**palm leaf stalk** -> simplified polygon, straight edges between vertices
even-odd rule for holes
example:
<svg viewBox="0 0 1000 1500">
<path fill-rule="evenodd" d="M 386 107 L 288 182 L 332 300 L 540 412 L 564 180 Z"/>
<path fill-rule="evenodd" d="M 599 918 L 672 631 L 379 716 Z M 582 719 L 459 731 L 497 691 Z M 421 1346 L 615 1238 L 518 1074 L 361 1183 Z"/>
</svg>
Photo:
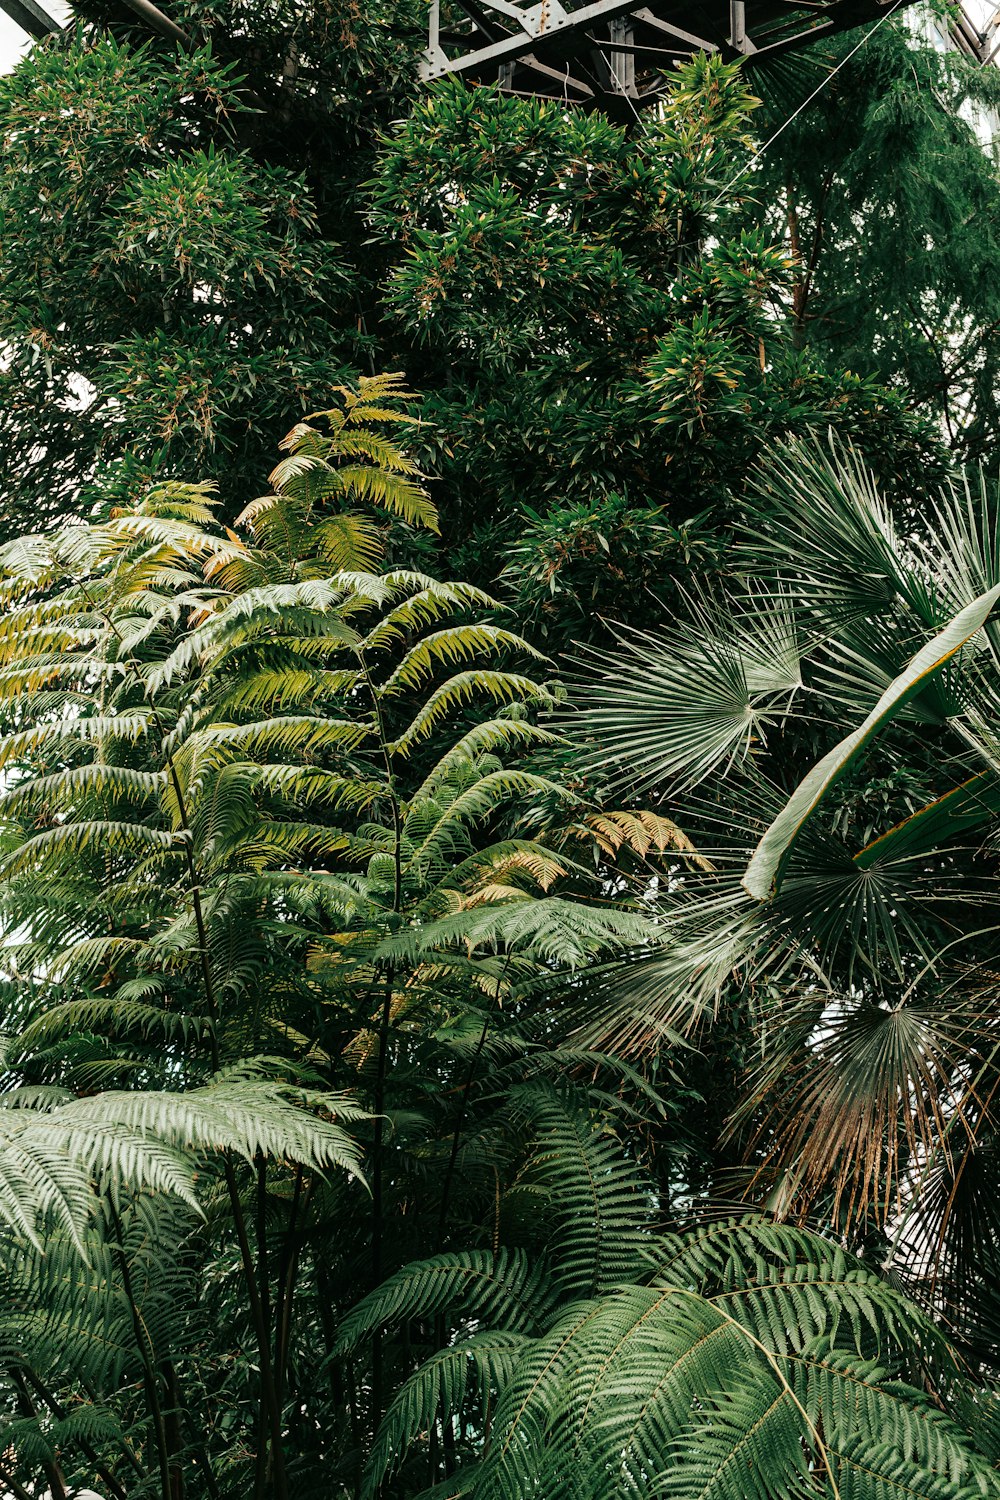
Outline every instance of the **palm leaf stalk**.
<svg viewBox="0 0 1000 1500">
<path fill-rule="evenodd" d="M 968 1333 L 979 1358 L 996 1359 L 987 1270 L 969 1235 L 959 1233 L 963 1214 L 980 1213 L 995 1191 L 979 1173 L 992 1161 L 998 1079 L 991 958 L 997 929 L 993 869 L 998 813 L 1000 678 L 996 496 L 987 482 L 947 490 L 929 514 L 887 504 L 858 457 L 831 446 L 800 444 L 774 455 L 759 473 L 757 507 L 741 541 L 741 576 L 725 597 L 692 600 L 692 618 L 664 637 L 625 638 L 580 686 L 573 728 L 591 765 L 626 787 L 641 772 L 643 796 L 651 785 L 703 855 L 661 902 L 671 935 L 666 950 L 633 964 L 612 995 L 603 1035 L 614 1045 L 644 1046 L 666 1024 L 693 1034 L 734 1005 L 744 1006 L 755 1029 L 754 1055 L 729 1127 L 748 1160 L 741 1184 L 784 1213 L 823 1212 L 847 1235 L 889 1235 L 894 1267 Z"/>
</svg>

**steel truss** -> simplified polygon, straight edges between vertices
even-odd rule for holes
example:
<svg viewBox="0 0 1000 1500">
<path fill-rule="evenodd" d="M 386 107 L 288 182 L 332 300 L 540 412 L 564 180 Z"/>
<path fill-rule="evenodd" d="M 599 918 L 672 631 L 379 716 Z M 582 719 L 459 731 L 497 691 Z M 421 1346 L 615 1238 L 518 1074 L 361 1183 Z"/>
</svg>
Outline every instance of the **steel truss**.
<svg viewBox="0 0 1000 1500">
<path fill-rule="evenodd" d="M 674 66 L 696 52 L 719 53 L 727 60 L 745 60 L 750 67 L 821 38 L 879 19 L 890 0 L 652 0 L 645 5 L 632 0 L 446 0 L 431 0 L 428 47 L 420 68 L 427 82 L 453 73 L 475 83 L 498 82 L 505 92 L 555 98 L 586 107 L 599 107 L 620 119 L 659 96 Z"/>
<path fill-rule="evenodd" d="M 429 37 L 419 71 L 426 82 L 454 73 L 472 82 L 495 82 L 511 93 L 555 98 L 586 107 L 600 107 L 619 119 L 659 97 L 675 64 L 697 52 L 720 53 L 728 60 L 744 60 L 749 67 L 832 34 L 878 19 L 893 0 L 651 0 L 646 6 L 634 0 L 434 0 L 429 0 Z M 1000 61 L 1000 9 L 981 28 L 961 1 L 949 28 L 952 45 L 984 64 Z M 36 41 L 63 28 L 40 0 L 0 0 L 0 9 Z M 118 0 L 121 7 L 182 48 L 191 45 L 189 38 L 152 0 Z"/>
<path fill-rule="evenodd" d="M 0 0 L 0 9 L 8 15 L 24 32 L 35 40 L 39 40 L 62 29 L 60 24 L 35 0 Z"/>
</svg>

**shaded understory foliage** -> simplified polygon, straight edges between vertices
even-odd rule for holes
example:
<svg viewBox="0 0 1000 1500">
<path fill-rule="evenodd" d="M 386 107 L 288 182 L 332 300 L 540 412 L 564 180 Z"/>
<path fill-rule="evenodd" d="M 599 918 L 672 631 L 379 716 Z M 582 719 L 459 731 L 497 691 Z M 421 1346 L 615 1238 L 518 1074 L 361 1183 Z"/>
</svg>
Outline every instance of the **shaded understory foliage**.
<svg viewBox="0 0 1000 1500">
<path fill-rule="evenodd" d="M 970 1500 L 998 1490 L 995 845 L 1000 798 L 1000 521 L 990 478 L 964 486 L 956 464 L 995 445 L 996 180 L 958 104 L 990 102 L 990 84 L 890 21 L 837 72 L 824 99 L 756 159 L 751 125 L 766 138 L 854 38 L 759 80 L 760 101 L 719 57 L 691 62 L 640 129 L 455 84 L 414 95 L 424 5 L 174 0 L 193 46 L 177 54 L 100 0 L 79 0 L 75 30 L 35 51 L 0 89 L 0 437 L 7 522 L 0 544 L 0 1491 L 28 1500 L 93 1488 L 110 1500 L 416 1500 L 748 1500 Z M 259 477 L 298 412 L 264 496 Z"/>
<path fill-rule="evenodd" d="M 905 678 L 876 727 L 931 708 L 953 734 L 965 680 L 986 700 L 995 591 L 975 496 L 941 502 L 947 547 L 924 525 L 901 536 L 858 464 L 799 451 L 770 469 L 746 555 L 778 560 L 780 585 L 757 575 L 742 599 L 703 604 L 690 630 L 594 669 L 574 750 L 550 665 L 478 587 L 436 580 L 413 564 L 438 519 L 402 442 L 409 424 L 398 379 L 378 377 L 291 431 L 266 493 L 226 528 L 208 486 L 160 486 L 136 507 L 4 545 L 2 874 L 6 1029 L 1 1176 L 5 1484 L 18 1496 L 100 1485 L 112 1497 L 351 1495 L 596 1496 L 989 1496 L 995 1479 L 989 1241 L 973 1256 L 950 1228 L 970 1220 L 914 1191 L 979 1151 L 988 1115 L 989 1023 L 962 1009 L 895 1006 L 876 988 L 907 970 L 899 939 L 936 933 L 896 880 L 889 923 L 869 895 L 861 930 L 843 898 L 786 904 L 798 876 L 774 825 L 776 894 L 706 839 L 697 797 L 666 807 L 659 784 L 710 786 L 719 817 L 733 777 L 751 777 L 754 810 L 781 804 L 762 757 L 778 729 L 807 757 L 817 731 L 796 740 L 792 710 L 814 656 L 819 694 L 850 680 L 835 715 L 861 711 L 869 684 Z M 826 1235 L 700 1203 L 707 1145 L 694 1128 L 712 1004 L 755 1022 L 764 1065 L 743 1091 L 734 1125 L 749 1142 L 750 1198 L 764 1185 L 780 1212 L 806 1206 Z M 810 546 L 795 499 L 809 483 L 812 521 L 869 550 L 863 575 L 842 547 Z M 943 814 L 931 811 L 889 833 L 893 870 L 916 845 L 934 847 Z M 591 785 L 614 785 L 612 760 L 656 786 L 588 800 L 568 769 L 592 761 Z M 856 1071 L 872 1013 L 896 1028 L 864 1095 Z M 874 587 L 888 645 L 868 674 L 837 669 L 871 643 Z M 890 1274 L 858 1230 L 898 1228 Z M 936 1213 L 946 1231 L 936 1260 L 916 1230 Z M 904 678 L 913 650 L 934 667 Z M 931 1316 L 947 1307 L 952 1344 Z"/>
</svg>

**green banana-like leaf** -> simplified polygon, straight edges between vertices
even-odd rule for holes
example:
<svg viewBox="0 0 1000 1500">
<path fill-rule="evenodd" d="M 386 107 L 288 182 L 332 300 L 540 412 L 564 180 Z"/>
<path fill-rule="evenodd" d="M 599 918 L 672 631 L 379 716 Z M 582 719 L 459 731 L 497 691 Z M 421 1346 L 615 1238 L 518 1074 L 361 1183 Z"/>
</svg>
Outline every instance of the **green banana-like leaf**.
<svg viewBox="0 0 1000 1500">
<path fill-rule="evenodd" d="M 854 856 L 854 862 L 860 869 L 867 869 L 880 860 L 899 858 L 929 848 L 929 842 L 945 842 L 958 834 L 979 826 L 1000 812 L 1000 780 L 992 768 L 966 780 L 871 841 Z"/>
<path fill-rule="evenodd" d="M 947 626 L 921 648 L 881 696 L 863 723 L 828 752 L 809 772 L 762 837 L 743 877 L 744 888 L 758 901 L 767 901 L 777 892 L 799 833 L 829 790 L 854 763 L 874 736 L 955 656 L 965 643 L 984 625 L 1000 596 L 1000 586 L 995 586 L 961 610 Z"/>
</svg>

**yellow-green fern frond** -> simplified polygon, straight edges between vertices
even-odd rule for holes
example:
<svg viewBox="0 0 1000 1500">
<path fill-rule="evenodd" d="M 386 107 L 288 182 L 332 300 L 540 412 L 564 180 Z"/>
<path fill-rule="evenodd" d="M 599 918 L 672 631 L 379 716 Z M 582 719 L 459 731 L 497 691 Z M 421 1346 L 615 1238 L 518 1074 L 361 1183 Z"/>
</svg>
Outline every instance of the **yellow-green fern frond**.
<svg viewBox="0 0 1000 1500">
<path fill-rule="evenodd" d="M 505 651 L 526 655 L 538 661 L 548 662 L 548 658 L 514 633 L 488 624 L 472 622 L 464 625 L 450 627 L 425 636 L 411 646 L 398 666 L 380 687 L 381 695 L 388 696 L 416 690 L 442 665 L 451 666 L 471 659 L 497 655 Z"/>
<path fill-rule="evenodd" d="M 406 756 L 419 744 L 425 740 L 451 715 L 472 701 L 485 699 L 500 703 L 543 699 L 546 691 L 536 682 L 520 674 L 487 670 L 477 670 L 456 674 L 432 693 L 404 731 L 388 746 L 392 754 Z"/>
</svg>

